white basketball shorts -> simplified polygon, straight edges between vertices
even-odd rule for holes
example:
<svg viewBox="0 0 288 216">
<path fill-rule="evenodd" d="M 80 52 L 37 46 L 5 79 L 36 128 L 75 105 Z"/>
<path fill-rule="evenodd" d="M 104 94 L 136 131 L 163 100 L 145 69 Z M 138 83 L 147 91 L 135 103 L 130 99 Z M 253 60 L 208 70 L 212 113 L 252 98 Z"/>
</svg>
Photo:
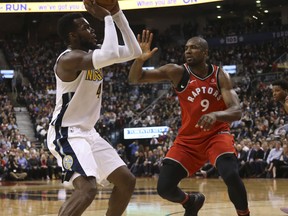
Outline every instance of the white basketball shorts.
<svg viewBox="0 0 288 216">
<path fill-rule="evenodd" d="M 62 167 L 63 174 L 62 179 L 63 182 L 67 181 L 71 183 L 74 179 L 80 175 L 85 176 L 94 176 L 99 184 L 104 186 L 108 184 L 107 178 L 112 172 L 121 166 L 126 165 L 124 162 L 119 156 L 114 148 L 96 132 L 94 128 L 90 130 L 84 130 L 77 127 L 58 127 L 50 125 L 47 135 L 47 145 L 50 151 L 57 159 L 58 165 Z"/>
</svg>

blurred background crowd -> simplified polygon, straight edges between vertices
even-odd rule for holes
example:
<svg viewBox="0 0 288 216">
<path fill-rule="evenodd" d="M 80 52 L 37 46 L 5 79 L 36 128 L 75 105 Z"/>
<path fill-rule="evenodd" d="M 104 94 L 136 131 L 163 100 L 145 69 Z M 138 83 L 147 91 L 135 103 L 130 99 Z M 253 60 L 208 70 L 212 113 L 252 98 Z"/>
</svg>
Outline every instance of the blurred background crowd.
<svg viewBox="0 0 288 216">
<path fill-rule="evenodd" d="M 271 16 L 264 24 L 254 21 L 249 21 L 237 23 L 229 20 L 223 21 L 208 21 L 200 33 L 199 26 L 192 22 L 184 22 L 178 25 L 171 25 L 161 32 L 155 30 L 154 46 L 159 48 L 158 55 L 146 64 L 155 67 L 168 63 L 183 64 L 184 43 L 189 37 L 200 34 L 208 40 L 210 46 L 209 57 L 209 62 L 218 65 L 237 65 L 237 72 L 231 75 L 235 89 L 241 101 L 242 119 L 231 124 L 231 131 L 235 138 L 235 147 L 238 153 L 239 169 L 242 178 L 288 178 L 288 115 L 283 112 L 282 106 L 272 100 L 271 81 L 278 79 L 287 79 L 288 67 L 283 67 L 288 61 L 288 25 Z M 58 166 L 55 159 L 47 149 L 46 136 L 49 123 L 51 119 L 55 101 L 55 80 L 53 70 L 53 66 L 58 55 L 66 48 L 56 36 L 43 39 L 27 35 L 11 33 L 4 36 L 0 42 L 1 55 L 7 67 L 13 69 L 15 73 L 12 79 L 0 78 L 0 180 L 61 179 L 61 170 Z M 100 134 L 112 145 L 134 174 L 139 177 L 148 177 L 157 176 L 163 158 L 171 146 L 181 124 L 180 118 L 181 112 L 177 97 L 169 83 L 153 84 L 129 85 L 127 78 L 131 61 L 123 64 L 118 64 L 105 68 L 104 93 L 102 108 L 102 115 L 95 127 Z M 123 128 L 146 127 L 152 126 L 169 126 L 169 131 L 151 139 L 124 139 Z M 228 44 L 220 40 L 216 43 L 214 38 L 222 38 L 226 35 L 233 38 L 235 35 L 250 34 L 256 35 L 262 32 L 285 32 L 277 36 L 261 40 L 261 36 L 254 40 Z M 21 112 L 21 106 L 28 110 L 35 136 L 31 138 L 24 133 L 20 132 L 15 112 Z M 207 161 L 206 165 L 194 176 L 200 178 L 218 177 L 217 170 Z M 139 29 L 144 25 L 138 25 L 135 29 L 135 34 L 140 33 Z"/>
</svg>

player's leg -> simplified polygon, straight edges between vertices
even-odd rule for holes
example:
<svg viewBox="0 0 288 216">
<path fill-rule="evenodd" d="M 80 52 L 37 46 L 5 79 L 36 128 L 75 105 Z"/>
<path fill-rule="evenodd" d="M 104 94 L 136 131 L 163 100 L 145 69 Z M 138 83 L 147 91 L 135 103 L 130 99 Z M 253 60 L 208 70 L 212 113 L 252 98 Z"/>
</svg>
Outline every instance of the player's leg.
<svg viewBox="0 0 288 216">
<path fill-rule="evenodd" d="M 94 159 L 97 165 L 97 174 L 100 176 L 97 179 L 98 183 L 104 186 L 107 186 L 108 181 L 114 185 L 109 201 L 108 205 L 108 209 L 106 213 L 107 216 L 121 216 L 125 210 L 130 200 L 133 193 L 135 187 L 136 179 L 127 167 L 123 160 L 119 156 L 115 149 L 95 131 L 93 137 L 93 141 L 91 141 L 91 148 L 93 153 Z"/>
<path fill-rule="evenodd" d="M 228 190 L 229 197 L 232 202 L 234 205 L 239 216 L 250 216 L 248 207 L 247 194 L 244 184 L 241 179 L 239 175 L 238 168 L 237 159 L 235 155 L 231 153 L 227 154 L 220 155 L 216 162 L 216 166 L 220 175 L 227 186 Z"/>
<path fill-rule="evenodd" d="M 91 204 L 95 197 L 97 192 L 96 181 L 95 177 L 90 177 L 78 176 L 73 182 L 74 190 L 72 194 L 69 198 L 69 199 L 64 202 L 59 211 L 59 216 L 80 216 L 90 204 Z"/>
<path fill-rule="evenodd" d="M 57 159 L 57 163 L 62 166 L 63 175 L 61 180 L 67 182 L 73 182 L 74 190 L 68 201 L 67 199 L 59 210 L 59 216 L 80 216 L 91 203 L 94 199 L 96 195 L 97 189 L 96 179 L 98 167 L 94 159 L 90 144 L 88 141 L 90 135 L 90 131 L 83 131 L 79 128 L 73 127 L 74 128 L 63 127 L 56 130 L 54 126 L 50 126 L 48 132 L 47 141 L 49 150 Z M 61 142 L 61 145 L 57 144 Z"/>
<path fill-rule="evenodd" d="M 218 170 L 219 175 L 220 175 L 227 186 L 228 190 L 229 197 L 236 209 L 239 216 L 250 216 L 248 205 L 246 189 L 240 177 L 238 168 L 238 164 L 237 159 L 235 153 L 235 149 L 233 145 L 234 141 L 233 136 L 228 133 L 220 133 L 210 138 L 207 144 L 207 154 L 208 152 L 210 162 L 216 166 Z"/>
<path fill-rule="evenodd" d="M 157 184 L 157 191 L 159 195 L 163 198 L 168 200 L 172 202 L 181 203 L 186 199 L 186 193 L 181 190 L 178 186 L 178 184 L 183 178 L 187 177 L 188 174 L 186 170 L 178 163 L 170 159 L 165 159 L 164 158 L 162 168 L 161 166 L 160 171 L 159 178 Z"/>
<path fill-rule="evenodd" d="M 185 209 L 185 216 L 196 216 L 198 212 L 203 205 L 205 198 L 203 194 L 197 192 L 188 194 L 183 191 L 178 187 L 178 183 L 189 174 L 187 172 L 178 162 L 170 159 L 164 159 L 162 167 L 160 168 L 160 172 L 158 181 L 157 186 L 157 192 L 161 197 L 170 201 L 182 204 Z"/>
<path fill-rule="evenodd" d="M 110 182 L 114 184 L 114 186 L 109 200 L 108 209 L 106 215 L 109 216 L 121 216 L 125 210 L 130 200 L 134 190 L 135 186 L 136 180 L 134 176 L 126 166 L 122 166 L 120 167 L 119 167 L 110 174 L 107 179 Z"/>
</svg>

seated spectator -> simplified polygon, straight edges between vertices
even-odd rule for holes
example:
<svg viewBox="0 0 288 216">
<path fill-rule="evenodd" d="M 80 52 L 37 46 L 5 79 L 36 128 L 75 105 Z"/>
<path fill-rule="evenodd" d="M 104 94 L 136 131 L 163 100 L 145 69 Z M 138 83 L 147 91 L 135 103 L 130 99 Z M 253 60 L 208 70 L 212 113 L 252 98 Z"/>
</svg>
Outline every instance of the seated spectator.
<svg viewBox="0 0 288 216">
<path fill-rule="evenodd" d="M 268 166 L 266 168 L 267 177 L 269 178 L 274 177 L 272 178 L 276 178 L 276 171 L 277 170 L 273 169 L 275 163 L 278 163 L 275 161 L 279 160 L 283 152 L 283 149 L 281 147 L 281 141 L 275 140 L 273 142 L 275 146 L 276 147 L 272 148 L 268 156 L 267 161 Z"/>
<path fill-rule="evenodd" d="M 1 145 L 0 149 L 0 153 L 4 155 L 5 154 L 9 151 L 7 147 L 6 143 L 1 143 L 3 144 L 0 144 Z"/>
<path fill-rule="evenodd" d="M 270 152 L 270 149 L 267 142 L 265 140 L 262 144 L 261 148 L 263 151 L 263 158 L 261 159 L 260 157 L 255 160 L 255 165 L 256 177 L 259 178 L 265 178 L 266 176 L 265 168 L 267 167 L 267 159 Z"/>
<path fill-rule="evenodd" d="M 160 171 L 160 168 L 162 164 L 162 162 L 165 156 L 165 150 L 164 152 L 161 148 L 160 150 L 161 146 L 160 148 L 154 149 L 152 151 L 155 158 L 156 159 L 153 165 L 153 175 L 155 176 L 159 175 Z M 164 147 L 163 148 L 164 150 Z"/>
<path fill-rule="evenodd" d="M 250 176 L 254 174 L 253 166 L 250 166 L 253 164 L 255 157 L 256 152 L 254 143 L 249 139 L 247 139 L 247 143 L 248 151 L 246 152 L 247 154 L 247 158 L 243 168 L 242 167 L 242 172 L 240 176 L 243 177 L 249 178 Z"/>
<path fill-rule="evenodd" d="M 13 180 L 23 180 L 27 177 L 27 173 L 22 171 L 18 163 L 17 159 L 13 153 L 10 153 L 9 158 L 6 165 L 7 169 L 7 178 Z"/>
<path fill-rule="evenodd" d="M 244 172 L 245 164 L 247 160 L 247 152 L 242 149 L 242 145 L 241 144 L 237 144 L 236 147 L 237 157 L 238 161 L 239 173 L 242 178 L 244 176 Z"/>
<path fill-rule="evenodd" d="M 135 154 L 139 149 L 139 147 L 138 140 L 133 141 L 129 146 L 128 145 L 130 152 L 130 158 L 129 156 L 130 161 L 135 161 L 135 155 L 137 154 Z"/>
<path fill-rule="evenodd" d="M 254 158 L 256 151 L 255 151 L 253 142 L 249 139 L 247 139 L 247 143 L 248 151 L 246 153 L 246 157 L 245 161 L 242 161 L 239 170 L 240 177 L 244 178 L 245 176 L 246 178 L 251 176 L 251 172 L 250 163 L 252 163 L 254 160 Z"/>
<path fill-rule="evenodd" d="M 283 151 L 279 159 L 279 160 L 274 158 L 272 162 L 273 166 L 272 168 L 273 178 L 276 178 L 287 177 L 288 165 L 288 149 L 286 144 L 284 145 L 283 146 Z"/>
<path fill-rule="evenodd" d="M 132 163 L 130 170 L 136 177 L 139 177 L 143 175 L 144 173 L 144 165 L 145 157 L 143 152 L 141 150 L 140 152 L 136 151 L 135 154 L 135 161 L 136 162 Z"/>
<path fill-rule="evenodd" d="M 122 143 L 118 143 L 116 147 L 116 150 L 121 159 L 128 165 L 129 163 L 128 159 L 127 159 L 125 147 Z"/>
<path fill-rule="evenodd" d="M 28 162 L 24 154 L 25 153 L 20 151 L 19 154 L 18 158 L 19 170 L 20 168 L 22 172 L 26 172 L 27 174 L 28 168 Z"/>
<path fill-rule="evenodd" d="M 149 176 L 150 177 L 154 175 L 154 165 L 156 162 L 156 156 L 154 155 L 152 150 L 149 150 L 148 152 L 148 156 L 146 158 L 144 162 L 144 174 L 145 176 Z"/>
<path fill-rule="evenodd" d="M 255 177 L 259 174 L 261 173 L 257 173 L 257 162 L 263 160 L 264 155 L 264 151 L 261 147 L 261 142 L 259 141 L 258 140 L 255 144 L 255 151 L 254 160 L 250 162 L 250 167 L 251 177 Z"/>
<path fill-rule="evenodd" d="M 28 169 L 29 167 L 28 172 L 29 178 L 33 179 L 35 180 L 40 179 L 41 174 L 40 172 L 41 170 L 40 163 L 41 165 L 40 160 L 41 159 L 37 158 L 37 153 L 34 153 L 33 150 L 30 159 L 29 157 L 28 164 Z"/>
<path fill-rule="evenodd" d="M 50 179 L 61 179 L 62 172 L 62 168 L 59 166 L 58 165 L 56 158 L 51 154 L 49 153 L 48 159 L 47 159 L 48 175 Z"/>
<path fill-rule="evenodd" d="M 40 162 L 41 164 L 40 178 L 46 180 L 50 180 L 50 178 L 48 174 L 47 156 L 47 153 L 45 152 L 41 154 Z"/>
<path fill-rule="evenodd" d="M 154 150 L 155 146 L 156 148 L 159 142 L 156 136 L 153 136 L 150 141 L 150 145 Z"/>
</svg>

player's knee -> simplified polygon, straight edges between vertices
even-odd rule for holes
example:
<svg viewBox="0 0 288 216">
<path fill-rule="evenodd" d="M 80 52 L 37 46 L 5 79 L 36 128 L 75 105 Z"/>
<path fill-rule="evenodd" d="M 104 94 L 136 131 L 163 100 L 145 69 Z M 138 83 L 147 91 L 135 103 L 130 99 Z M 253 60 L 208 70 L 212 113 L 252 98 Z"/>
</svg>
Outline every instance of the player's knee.
<svg viewBox="0 0 288 216">
<path fill-rule="evenodd" d="M 89 188 L 84 189 L 86 190 L 82 190 L 82 202 L 84 203 L 88 203 L 93 201 L 97 193 L 97 188 L 95 187 L 91 187 Z"/>
<path fill-rule="evenodd" d="M 240 178 L 239 173 L 237 166 L 238 166 L 237 163 L 236 158 L 233 156 L 235 155 L 225 155 L 227 156 L 222 156 L 222 157 L 218 159 L 217 164 L 218 171 L 223 180 L 226 184 L 233 184 L 233 182 L 238 182 L 237 180 Z"/>
<path fill-rule="evenodd" d="M 158 195 L 162 197 L 163 198 L 167 197 L 166 196 L 166 192 L 164 187 L 158 184 L 157 187 L 157 191 Z"/>
<path fill-rule="evenodd" d="M 169 186 L 164 183 L 160 183 L 162 182 L 158 181 L 157 188 L 157 192 L 159 195 L 160 196 L 165 199 L 169 199 L 170 195 L 171 187 L 167 187 Z"/>
<path fill-rule="evenodd" d="M 226 184 L 227 185 L 232 185 L 237 182 L 240 178 L 238 170 L 232 166 L 230 167 L 228 169 L 228 167 L 224 170 L 221 171 L 221 174 L 220 174 L 223 180 Z"/>
<path fill-rule="evenodd" d="M 127 175 L 127 177 L 125 181 L 124 187 L 128 187 L 125 189 L 128 191 L 132 191 L 133 193 L 136 184 L 136 180 L 135 176 L 131 173 L 132 174 Z"/>
<path fill-rule="evenodd" d="M 131 194 L 134 190 L 136 182 L 136 178 L 135 177 L 132 173 L 128 172 L 126 173 L 120 178 L 119 178 L 117 182 L 114 183 L 115 186 L 119 188 L 119 189 L 127 192 L 131 192 Z"/>
<path fill-rule="evenodd" d="M 229 182 L 231 183 L 236 181 L 234 180 L 237 180 L 239 177 L 240 179 L 239 174 L 237 171 L 238 170 L 228 170 L 224 172 L 223 173 L 221 176 L 225 183 L 226 182 L 230 183 Z"/>
<path fill-rule="evenodd" d="M 173 161 L 167 160 L 166 161 L 161 168 L 161 169 L 157 185 L 157 191 L 159 195 L 160 196 L 165 199 L 170 200 L 174 200 L 174 197 L 177 190 L 177 186 L 180 181 L 188 174 L 186 172 L 181 165 Z"/>
</svg>

